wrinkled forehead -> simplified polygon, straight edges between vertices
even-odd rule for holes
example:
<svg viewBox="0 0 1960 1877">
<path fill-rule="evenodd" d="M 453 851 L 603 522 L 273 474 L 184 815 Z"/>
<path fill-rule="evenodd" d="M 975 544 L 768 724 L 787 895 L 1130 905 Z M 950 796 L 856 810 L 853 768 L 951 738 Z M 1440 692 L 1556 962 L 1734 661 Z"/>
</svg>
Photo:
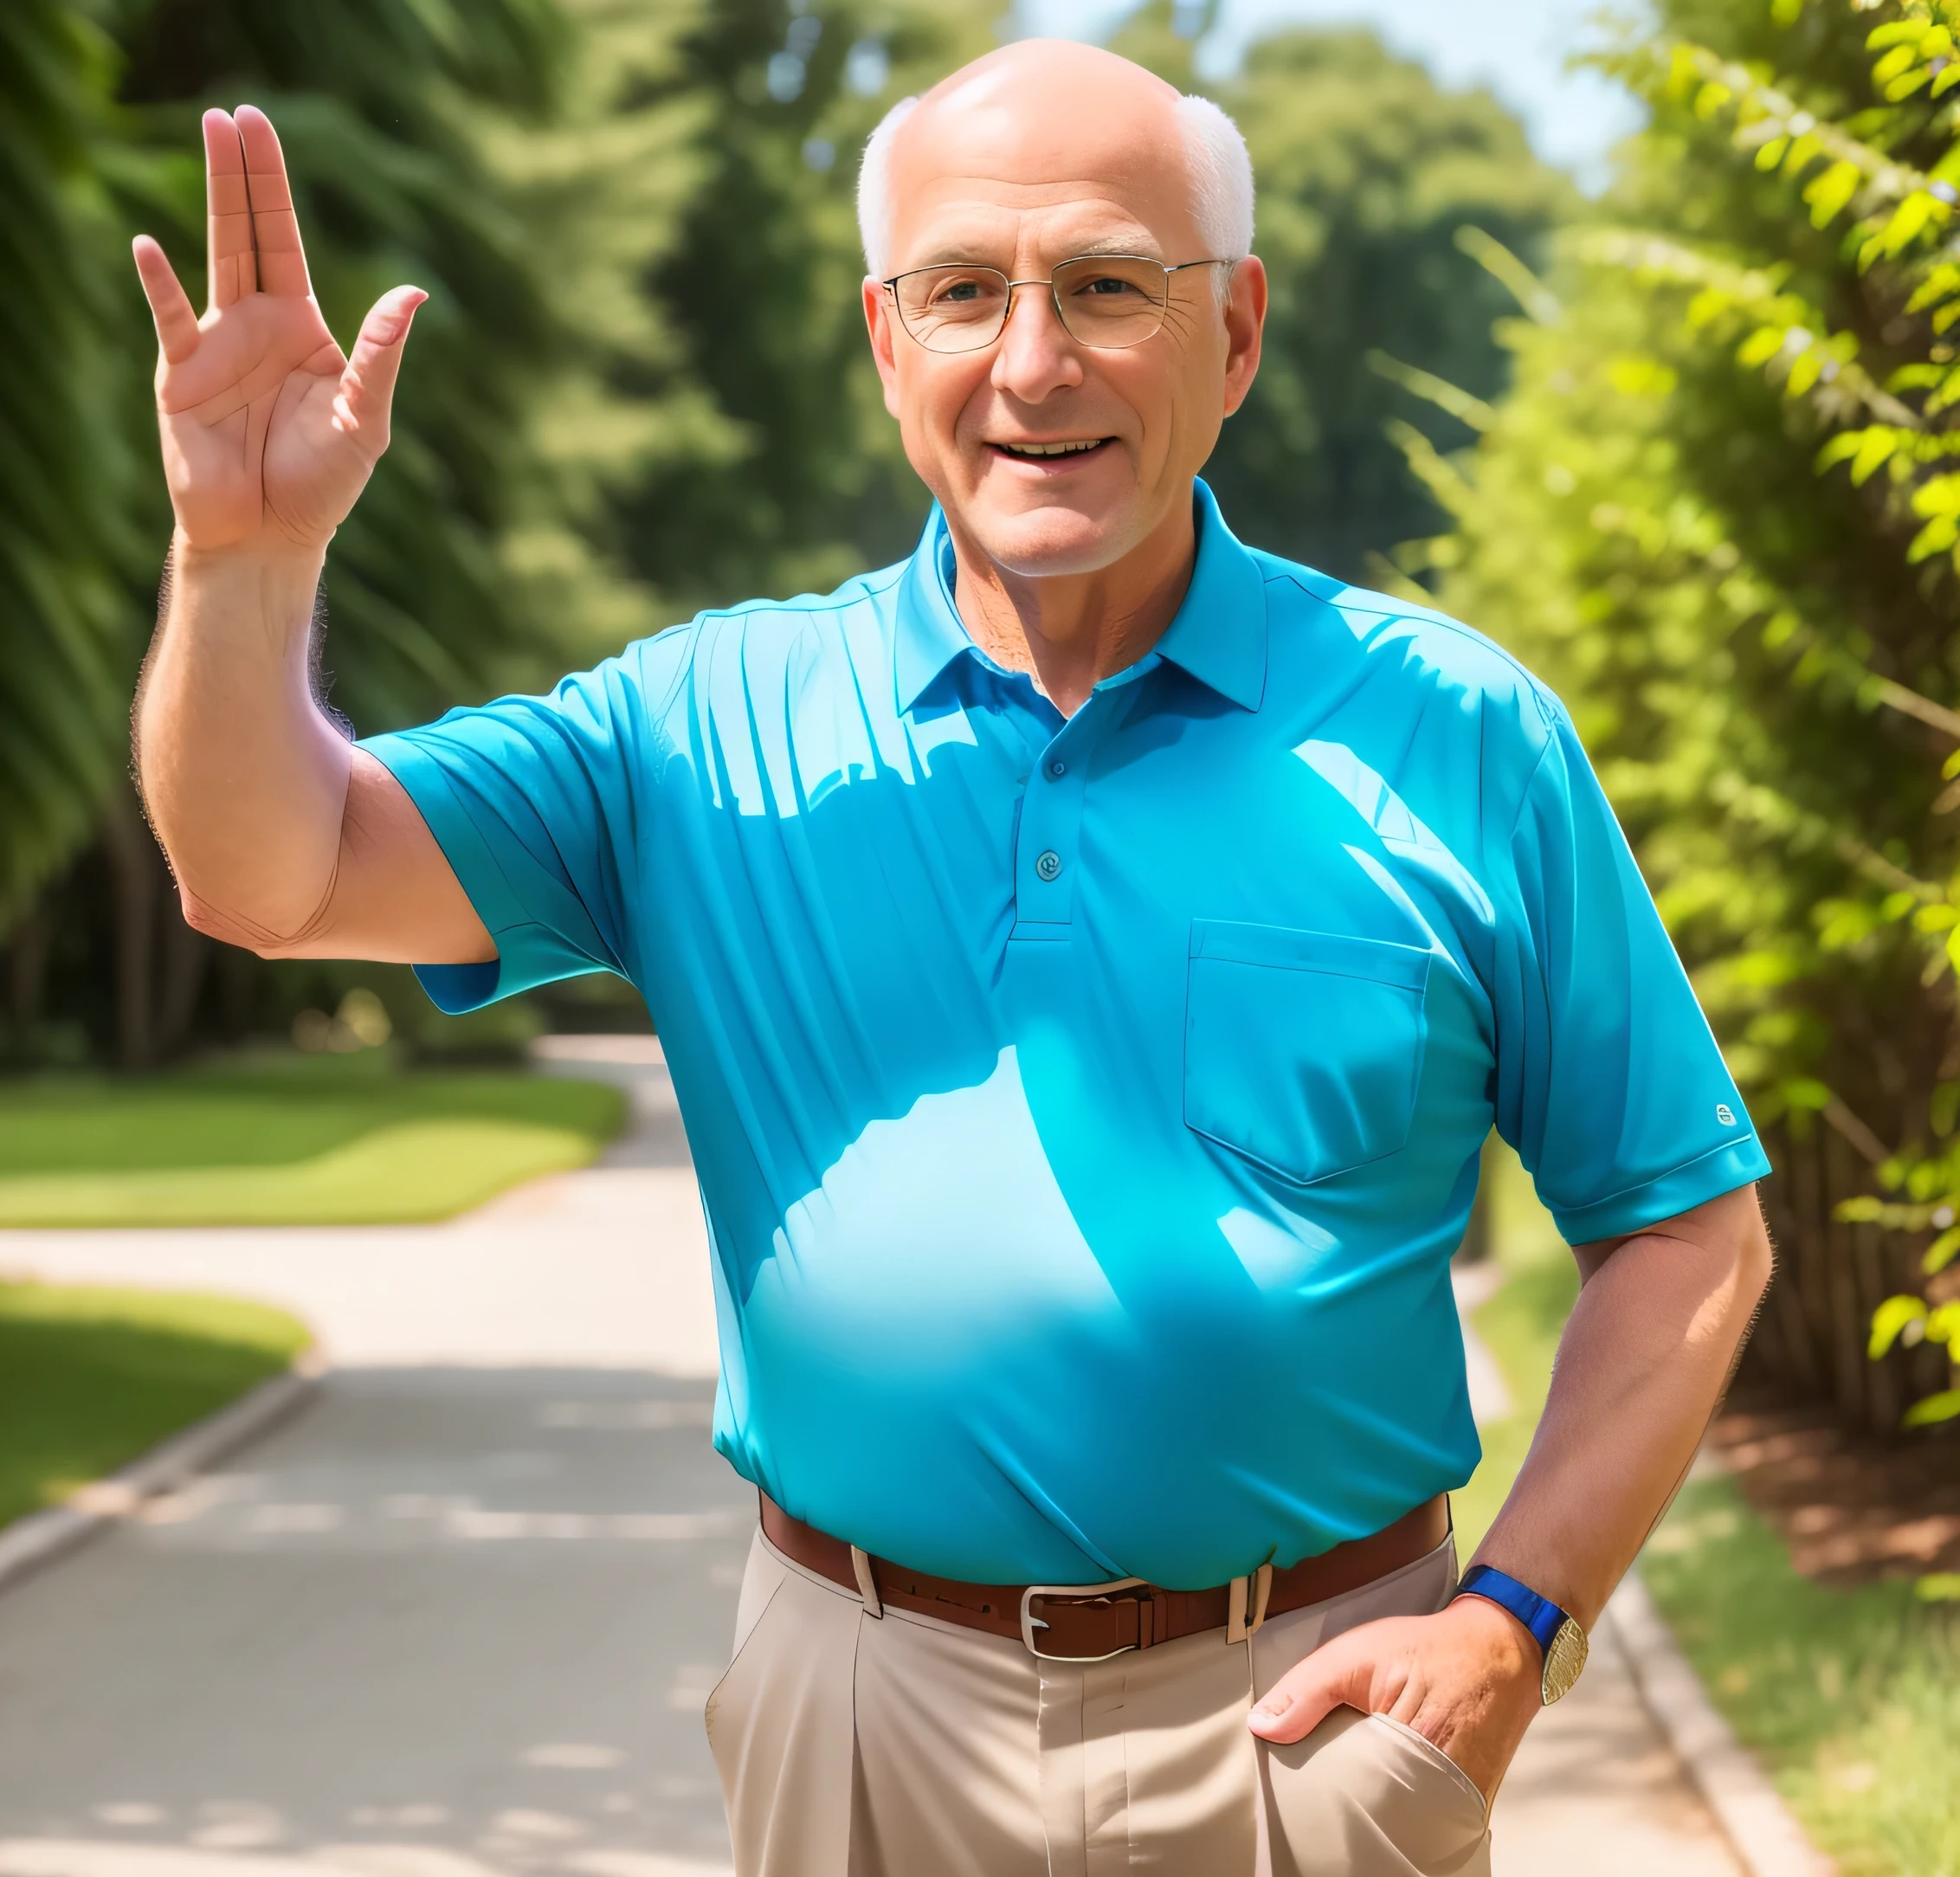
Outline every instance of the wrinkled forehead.
<svg viewBox="0 0 1960 1877">
<path fill-rule="evenodd" d="M 1020 255 L 1049 262 L 1082 252 L 1143 252 L 1172 261 L 1198 257 L 1196 192 L 1183 128 L 1171 89 L 1138 72 L 1140 82 L 1068 83 L 1066 71 L 984 72 L 927 98 L 904 125 L 892 152 L 893 266 L 899 269 L 947 259 L 987 260 L 1004 266 Z"/>
</svg>

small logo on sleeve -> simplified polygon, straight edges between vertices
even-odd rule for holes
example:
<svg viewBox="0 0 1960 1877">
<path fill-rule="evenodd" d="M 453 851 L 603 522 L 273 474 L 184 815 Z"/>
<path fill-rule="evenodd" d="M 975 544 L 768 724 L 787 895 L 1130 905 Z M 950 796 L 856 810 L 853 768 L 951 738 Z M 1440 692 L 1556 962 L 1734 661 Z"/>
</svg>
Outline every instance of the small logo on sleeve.
<svg viewBox="0 0 1960 1877">
<path fill-rule="evenodd" d="M 1717 1105 L 1715 1111 L 1716 1117 L 1719 1124 L 1725 1126 L 1731 1126 L 1736 1125 L 1737 1118 L 1732 1109 L 1725 1103 Z"/>
</svg>

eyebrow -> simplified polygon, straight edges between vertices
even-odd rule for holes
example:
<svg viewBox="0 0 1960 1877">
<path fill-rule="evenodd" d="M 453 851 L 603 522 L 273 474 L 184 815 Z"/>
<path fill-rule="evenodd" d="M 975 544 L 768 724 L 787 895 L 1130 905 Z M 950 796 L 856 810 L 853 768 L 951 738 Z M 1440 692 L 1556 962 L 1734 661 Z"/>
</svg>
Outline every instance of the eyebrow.
<svg viewBox="0 0 1960 1877">
<path fill-rule="evenodd" d="M 1161 256 L 1151 250 L 1157 245 L 1151 237 L 1140 234 L 1137 235 L 1113 235 L 1092 240 L 1061 256 L 1054 265 L 1073 259 L 1125 255 L 1161 261 Z M 930 268 L 949 266 L 988 267 L 1002 272 L 1012 272 L 996 260 L 976 249 L 956 246 L 940 250 L 931 258 L 921 259 L 902 272 L 911 272 Z"/>
<path fill-rule="evenodd" d="M 1147 235 L 1141 239 L 1112 235 L 1078 248 L 1069 258 L 1085 258 L 1113 255 L 1133 255 L 1140 258 L 1160 259 L 1152 250 L 1157 245 Z"/>
</svg>

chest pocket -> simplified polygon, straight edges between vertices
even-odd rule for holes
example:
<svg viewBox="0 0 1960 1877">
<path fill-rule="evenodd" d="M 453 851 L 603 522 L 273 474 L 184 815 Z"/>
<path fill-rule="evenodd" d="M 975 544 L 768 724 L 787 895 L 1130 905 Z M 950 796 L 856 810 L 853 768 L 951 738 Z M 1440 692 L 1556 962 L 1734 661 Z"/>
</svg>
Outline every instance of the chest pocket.
<svg viewBox="0 0 1960 1877">
<path fill-rule="evenodd" d="M 1183 1115 L 1189 1127 L 1294 1183 L 1307 1184 L 1393 1153 L 1405 1143 L 1411 1123 L 1426 1037 L 1424 997 L 1432 954 L 1422 949 L 1381 940 L 1280 927 L 1199 919 L 1191 923 L 1184 1059 Z"/>
</svg>

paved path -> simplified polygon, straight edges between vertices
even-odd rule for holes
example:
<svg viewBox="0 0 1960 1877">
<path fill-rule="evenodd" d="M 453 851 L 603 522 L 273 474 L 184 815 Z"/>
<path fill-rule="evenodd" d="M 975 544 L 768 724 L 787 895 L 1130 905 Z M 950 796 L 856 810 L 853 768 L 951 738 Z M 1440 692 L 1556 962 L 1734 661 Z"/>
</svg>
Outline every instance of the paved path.
<svg viewBox="0 0 1960 1877">
<path fill-rule="evenodd" d="M 562 1072 L 614 1074 L 634 1091 L 636 1124 L 599 1168 L 535 1182 L 464 1220 L 435 1229 L 0 1233 L 0 1271 L 222 1289 L 287 1303 L 313 1322 L 334 1366 L 316 1406 L 207 1480 L 0 1597 L 0 1877 L 705 1877 L 726 1869 L 726 1838 L 698 1716 L 725 1649 L 754 1501 L 706 1444 L 715 1346 L 702 1223 L 665 1072 L 641 1044 L 558 1039 Z M 1495 1877 L 1737 1877 L 1737 1865 L 1642 1708 L 1604 1629 L 1586 1678 L 1534 1727 L 1497 1806 Z M 1505 1409 L 1488 1358 L 1473 1369 L 1486 1416 Z"/>
</svg>

